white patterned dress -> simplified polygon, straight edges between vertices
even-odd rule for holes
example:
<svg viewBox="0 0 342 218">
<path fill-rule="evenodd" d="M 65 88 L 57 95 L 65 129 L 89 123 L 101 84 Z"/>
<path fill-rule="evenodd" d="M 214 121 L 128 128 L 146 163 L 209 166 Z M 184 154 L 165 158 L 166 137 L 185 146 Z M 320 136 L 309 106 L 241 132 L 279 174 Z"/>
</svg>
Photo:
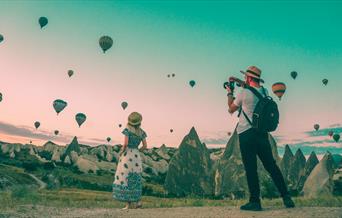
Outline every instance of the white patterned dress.
<svg viewBox="0 0 342 218">
<path fill-rule="evenodd" d="M 122 133 L 128 137 L 128 144 L 126 149 L 120 157 L 114 179 L 113 186 L 113 198 L 120 201 L 129 202 L 135 202 L 140 201 L 142 193 L 142 182 L 141 178 L 142 168 L 142 163 L 138 147 L 142 140 L 146 138 L 147 136 L 145 132 L 140 136 L 137 135 L 125 128 Z"/>
</svg>

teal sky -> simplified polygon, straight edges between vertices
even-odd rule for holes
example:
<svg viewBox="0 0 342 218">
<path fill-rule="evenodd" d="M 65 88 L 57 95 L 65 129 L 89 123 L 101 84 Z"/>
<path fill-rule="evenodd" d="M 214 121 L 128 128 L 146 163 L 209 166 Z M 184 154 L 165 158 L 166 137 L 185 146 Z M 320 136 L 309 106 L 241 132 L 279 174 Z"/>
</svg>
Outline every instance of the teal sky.
<svg viewBox="0 0 342 218">
<path fill-rule="evenodd" d="M 254 64 L 262 69 L 266 87 L 270 90 L 273 82 L 285 82 L 288 88 L 282 100 L 278 101 L 281 114 L 281 123 L 275 135 L 289 135 L 310 131 L 316 122 L 323 128 L 342 123 L 342 104 L 340 90 L 342 79 L 342 56 L 341 1 L 170 1 L 0 1 L 0 33 L 5 37 L 0 46 L 0 91 L 5 96 L 0 106 L 0 121 L 15 126 L 32 126 L 34 121 L 40 120 L 42 124 L 41 131 L 49 132 L 59 128 L 62 136 L 51 139 L 62 142 L 70 136 L 78 135 L 88 142 L 96 139 L 104 142 L 107 136 L 111 136 L 114 142 L 121 142 L 122 138 L 117 123 L 124 123 L 130 111 L 140 111 L 144 117 L 143 126 L 147 132 L 152 146 L 158 146 L 164 143 L 171 146 L 178 146 L 183 137 L 194 125 L 202 138 L 208 141 L 228 139 L 227 132 L 233 130 L 237 121 L 236 115 L 230 116 L 227 111 L 226 94 L 221 85 L 230 75 L 242 77 L 238 71 Z M 114 46 L 104 55 L 97 44 L 101 35 L 110 35 L 114 40 Z M 57 119 L 51 105 L 56 98 L 64 99 L 70 104 Z M 88 115 L 88 119 L 81 129 L 75 125 L 74 116 L 79 111 Z M 37 21 L 40 16 L 46 16 L 50 23 L 41 31 Z M 119 105 L 124 99 L 130 104 L 124 112 Z M 72 68 L 76 73 L 71 79 L 67 78 L 66 71 Z M 198 84 L 193 88 L 189 88 L 188 81 L 194 79 Z M 295 69 L 299 75 L 295 81 L 289 74 Z M 321 80 L 325 78 L 329 79 L 328 86 L 323 86 Z M 170 73 L 176 73 L 176 78 L 166 78 Z M 8 132 L 1 137 L 11 137 Z M 175 129 L 170 135 L 169 128 Z"/>
</svg>

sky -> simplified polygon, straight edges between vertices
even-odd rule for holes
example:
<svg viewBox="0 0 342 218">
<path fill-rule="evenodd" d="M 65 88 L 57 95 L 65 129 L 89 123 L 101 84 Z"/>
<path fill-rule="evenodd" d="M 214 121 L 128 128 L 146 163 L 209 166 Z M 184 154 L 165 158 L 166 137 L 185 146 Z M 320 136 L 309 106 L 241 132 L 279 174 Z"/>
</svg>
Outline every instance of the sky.
<svg viewBox="0 0 342 218">
<path fill-rule="evenodd" d="M 273 134 L 280 145 L 310 142 L 318 146 L 342 146 L 341 142 L 336 143 L 326 135 L 319 136 L 311 133 L 314 124 L 319 123 L 322 130 L 333 129 L 338 133 L 342 132 L 342 103 L 339 85 L 342 81 L 342 30 L 340 26 L 342 1 L 48 1 L 0 1 L 0 33 L 5 38 L 0 44 L 0 92 L 4 95 L 0 105 L 0 141 L 28 143 L 31 139 L 34 144 L 41 145 L 50 140 L 62 144 L 69 143 L 74 135 L 82 142 L 92 145 L 107 143 L 105 138 L 112 137 L 111 144 L 122 143 L 123 137 L 119 124 L 126 125 L 128 114 L 136 110 L 143 115 L 142 127 L 147 133 L 149 147 L 164 145 L 177 147 L 193 125 L 202 140 L 210 146 L 225 145 L 229 138 L 227 133 L 233 131 L 238 121 L 237 114 L 228 114 L 226 91 L 221 87 L 230 75 L 243 78 L 240 72 L 252 64 L 262 69 L 262 77 L 270 93 L 272 84 L 276 82 L 284 82 L 288 88 L 281 101 L 271 94 L 278 104 L 280 112 L 280 126 Z M 114 39 L 113 47 L 104 54 L 99 46 L 98 39 L 105 34 Z M 51 103 L 58 98 L 67 101 L 68 105 L 57 117 Z M 87 121 L 79 128 L 74 115 L 80 112 L 87 115 Z M 37 20 L 42 16 L 48 17 L 49 24 L 41 29 Z M 290 77 L 290 71 L 298 71 L 298 76 L 295 80 Z M 39 120 L 41 125 L 37 131 L 32 124 Z M 123 101 L 129 102 L 125 111 L 120 107 Z M 75 73 L 70 79 L 66 73 L 71 68 Z M 196 84 L 192 89 L 189 85 L 189 80 L 195 80 Z M 329 79 L 327 87 L 322 84 L 323 78 Z M 52 135 L 56 128 L 60 132 L 59 136 Z M 173 72 L 175 77 L 167 78 Z"/>
</svg>

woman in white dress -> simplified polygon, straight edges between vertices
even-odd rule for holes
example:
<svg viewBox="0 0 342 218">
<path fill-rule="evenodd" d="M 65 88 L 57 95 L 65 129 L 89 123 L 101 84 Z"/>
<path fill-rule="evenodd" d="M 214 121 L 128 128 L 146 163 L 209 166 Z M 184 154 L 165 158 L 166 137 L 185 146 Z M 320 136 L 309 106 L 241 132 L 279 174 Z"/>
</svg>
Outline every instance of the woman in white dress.
<svg viewBox="0 0 342 218">
<path fill-rule="evenodd" d="M 146 138 L 147 136 L 143 129 L 141 129 L 141 125 L 142 117 L 140 113 L 134 112 L 129 115 L 128 120 L 127 126 L 122 132 L 125 136 L 124 143 L 122 148 L 120 152 L 120 157 L 114 179 L 113 186 L 113 198 L 117 200 L 126 202 L 126 206 L 122 209 L 137 208 L 141 208 L 142 206 L 141 202 L 142 188 L 142 182 L 141 178 L 142 168 L 142 163 L 139 151 L 143 151 L 147 146 Z M 138 147 L 141 141 L 143 145 L 139 150 Z M 134 208 L 133 202 L 137 204 Z"/>
</svg>

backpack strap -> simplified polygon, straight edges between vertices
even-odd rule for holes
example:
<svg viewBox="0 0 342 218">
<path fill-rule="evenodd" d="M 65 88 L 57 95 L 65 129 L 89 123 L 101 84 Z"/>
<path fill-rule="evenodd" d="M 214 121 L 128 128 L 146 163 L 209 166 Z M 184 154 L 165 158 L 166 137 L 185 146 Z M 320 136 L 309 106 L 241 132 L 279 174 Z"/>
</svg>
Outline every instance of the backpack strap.
<svg viewBox="0 0 342 218">
<path fill-rule="evenodd" d="M 253 125 L 251 121 L 243 110 L 242 111 L 242 112 L 249 124 L 253 127 Z"/>
<path fill-rule="evenodd" d="M 263 99 L 264 97 L 253 87 L 246 85 L 245 88 L 249 89 L 253 94 L 257 96 L 259 100 Z M 251 121 L 244 111 L 243 111 L 241 106 L 239 112 L 238 117 L 239 117 L 241 113 L 242 112 L 248 122 L 252 127 L 253 125 Z M 267 96 L 266 92 L 263 86 L 261 86 L 262 88 L 263 93 L 265 96 L 266 98 Z"/>
<path fill-rule="evenodd" d="M 250 86 L 246 86 L 246 88 L 252 92 L 253 94 L 257 96 L 259 100 L 263 99 L 264 98 L 255 88 Z M 264 88 L 262 87 L 263 92 L 265 95 L 266 97 L 266 94 Z"/>
</svg>

